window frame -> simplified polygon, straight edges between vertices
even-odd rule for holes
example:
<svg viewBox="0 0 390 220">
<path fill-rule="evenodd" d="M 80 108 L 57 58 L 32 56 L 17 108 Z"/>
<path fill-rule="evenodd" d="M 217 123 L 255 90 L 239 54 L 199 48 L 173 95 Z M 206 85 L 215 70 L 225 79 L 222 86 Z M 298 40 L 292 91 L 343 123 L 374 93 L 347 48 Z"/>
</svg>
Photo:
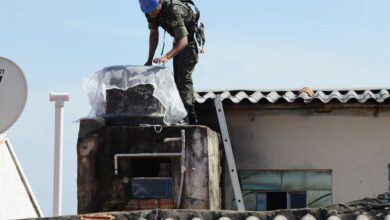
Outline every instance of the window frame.
<svg viewBox="0 0 390 220">
<path fill-rule="evenodd" d="M 329 191 L 330 201 L 325 201 L 332 204 L 333 196 L 333 175 L 332 169 L 240 169 L 238 172 L 242 191 L 246 193 L 254 193 L 255 199 L 255 203 L 254 207 L 258 210 L 258 195 L 262 193 L 265 197 L 265 210 L 269 210 L 267 202 L 267 193 L 272 192 L 282 192 L 286 193 L 286 205 L 287 209 L 291 208 L 291 194 L 298 193 L 304 193 L 306 197 L 306 207 L 311 204 L 308 198 L 309 192 L 325 192 Z M 249 188 L 245 189 L 243 186 L 242 175 L 240 175 L 244 172 L 254 172 L 270 174 L 275 173 L 279 173 L 281 178 L 281 184 L 279 189 L 264 189 L 260 189 L 263 187 L 259 187 L 259 189 Z M 286 173 L 302 173 L 305 179 L 303 189 L 301 188 L 297 190 L 291 190 L 287 189 L 283 184 L 283 178 Z M 318 178 L 330 178 L 326 179 L 327 183 L 320 187 L 315 187 L 315 181 L 319 180 L 317 179 L 314 179 L 314 183 L 307 180 L 312 174 L 316 178 L 314 174 L 321 174 L 325 176 Z M 324 185 L 330 185 L 327 187 Z M 254 175 L 259 175 L 258 173 Z M 323 207 L 322 205 L 318 207 Z"/>
</svg>

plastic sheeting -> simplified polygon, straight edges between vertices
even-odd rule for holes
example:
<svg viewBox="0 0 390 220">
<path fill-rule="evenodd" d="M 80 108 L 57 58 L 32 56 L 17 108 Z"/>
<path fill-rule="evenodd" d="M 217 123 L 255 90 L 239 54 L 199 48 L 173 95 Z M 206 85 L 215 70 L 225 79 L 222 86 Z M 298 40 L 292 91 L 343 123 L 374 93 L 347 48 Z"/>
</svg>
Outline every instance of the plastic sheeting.
<svg viewBox="0 0 390 220">
<path fill-rule="evenodd" d="M 159 66 L 114 66 L 102 69 L 84 80 L 83 86 L 88 96 L 92 110 L 89 116 L 92 117 L 98 117 L 104 115 L 106 111 L 106 90 L 111 89 L 119 89 L 126 90 L 129 88 L 144 84 L 151 84 L 154 88 L 153 96 L 160 101 L 160 102 L 165 109 L 164 120 L 165 124 L 173 124 L 178 122 L 184 118 L 187 114 L 175 84 L 172 72 L 167 67 Z"/>
</svg>

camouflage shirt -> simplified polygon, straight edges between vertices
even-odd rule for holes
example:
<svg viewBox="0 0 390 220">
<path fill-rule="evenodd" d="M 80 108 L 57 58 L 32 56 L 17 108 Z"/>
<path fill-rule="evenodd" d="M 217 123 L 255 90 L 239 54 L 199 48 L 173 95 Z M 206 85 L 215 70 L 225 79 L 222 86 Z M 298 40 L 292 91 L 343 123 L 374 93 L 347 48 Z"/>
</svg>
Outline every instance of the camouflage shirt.
<svg viewBox="0 0 390 220">
<path fill-rule="evenodd" d="M 195 17 L 194 13 L 193 13 L 192 9 L 179 0 L 163 0 L 162 8 L 158 16 L 152 19 L 147 13 L 146 16 L 148 21 L 149 29 L 156 29 L 160 26 L 165 30 L 173 37 L 178 40 L 188 35 L 193 32 L 193 28 Z"/>
</svg>

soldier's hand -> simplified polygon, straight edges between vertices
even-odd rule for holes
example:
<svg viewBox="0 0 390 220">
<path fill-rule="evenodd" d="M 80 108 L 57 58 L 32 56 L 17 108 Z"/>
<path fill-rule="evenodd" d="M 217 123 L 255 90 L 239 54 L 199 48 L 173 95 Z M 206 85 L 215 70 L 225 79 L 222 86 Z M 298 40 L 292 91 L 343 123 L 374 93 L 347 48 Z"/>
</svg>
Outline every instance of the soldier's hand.
<svg viewBox="0 0 390 220">
<path fill-rule="evenodd" d="M 163 64 L 167 63 L 169 59 L 165 56 L 161 56 L 163 57 L 155 58 L 153 61 L 154 63 L 159 64 Z"/>
</svg>

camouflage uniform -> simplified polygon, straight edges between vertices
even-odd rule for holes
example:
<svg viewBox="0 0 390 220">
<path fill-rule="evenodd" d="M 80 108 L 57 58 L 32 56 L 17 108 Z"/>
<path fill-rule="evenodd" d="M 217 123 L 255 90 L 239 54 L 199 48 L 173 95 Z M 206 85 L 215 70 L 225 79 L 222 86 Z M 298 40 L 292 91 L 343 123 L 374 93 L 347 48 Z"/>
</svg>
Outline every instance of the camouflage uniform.
<svg viewBox="0 0 390 220">
<path fill-rule="evenodd" d="M 192 73 L 198 61 L 198 48 L 194 36 L 194 26 L 195 15 L 191 9 L 178 0 L 164 0 L 161 11 L 156 18 L 151 18 L 146 14 L 149 25 L 149 29 L 156 29 L 160 26 L 173 37 L 176 41 L 186 36 L 188 37 L 188 45 L 177 55 L 173 58 L 174 76 L 179 93 L 188 114 L 189 123 L 197 123 L 197 118 L 194 106 L 195 102 L 192 77 Z"/>
</svg>

